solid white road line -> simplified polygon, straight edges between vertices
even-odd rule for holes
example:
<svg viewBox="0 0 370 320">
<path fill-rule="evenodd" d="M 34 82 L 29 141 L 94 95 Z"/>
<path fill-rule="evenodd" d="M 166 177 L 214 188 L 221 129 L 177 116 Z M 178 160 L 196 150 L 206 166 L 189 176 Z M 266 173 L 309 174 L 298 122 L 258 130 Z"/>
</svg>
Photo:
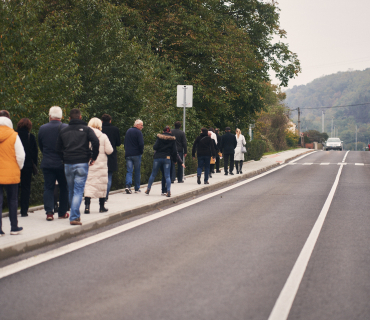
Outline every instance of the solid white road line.
<svg viewBox="0 0 370 320">
<path fill-rule="evenodd" d="M 320 165 L 329 165 L 331 163 L 320 163 Z"/>
<path fill-rule="evenodd" d="M 347 156 L 349 152 L 350 151 L 347 151 L 342 161 L 343 162 L 345 162 Z"/>
<path fill-rule="evenodd" d="M 335 193 L 343 167 L 342 164 L 339 169 L 333 185 L 321 211 L 309 236 L 283 288 L 278 298 L 268 319 L 269 320 L 285 320 L 288 318 L 290 310 L 298 290 L 312 253 L 318 238 Z"/>
<path fill-rule="evenodd" d="M 355 163 L 356 166 L 364 166 L 364 163 Z"/>
<path fill-rule="evenodd" d="M 116 235 L 165 216 L 203 201 L 246 184 L 285 167 L 288 164 L 283 164 L 278 167 L 254 177 L 217 191 L 211 193 L 198 198 L 151 215 L 112 229 L 78 241 L 27 259 L 15 263 L 4 267 L 0 269 L 0 279 L 47 261 L 84 247 L 89 245 Z M 306 154 L 292 161 L 296 161 L 310 154 Z"/>
</svg>

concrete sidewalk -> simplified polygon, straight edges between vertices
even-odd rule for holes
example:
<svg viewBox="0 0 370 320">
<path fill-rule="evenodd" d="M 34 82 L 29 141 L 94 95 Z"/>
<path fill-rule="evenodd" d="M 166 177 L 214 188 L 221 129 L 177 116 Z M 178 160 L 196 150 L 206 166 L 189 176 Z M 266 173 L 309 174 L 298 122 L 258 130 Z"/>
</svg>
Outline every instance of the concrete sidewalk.
<svg viewBox="0 0 370 320">
<path fill-rule="evenodd" d="M 161 187 L 159 182 L 153 185 L 149 196 L 144 193 L 147 185 L 141 186 L 141 193 L 133 193 L 129 195 L 122 190 L 112 191 L 109 197 L 106 207 L 110 210 L 105 213 L 99 213 L 98 199 L 92 199 L 90 214 L 83 214 L 84 206 L 83 201 L 81 207 L 81 216 L 82 226 L 71 226 L 68 219 L 58 219 L 55 213 L 53 222 L 46 221 L 45 213 L 42 207 L 30 208 L 30 212 L 28 217 L 22 217 L 18 216 L 18 225 L 25 229 L 18 235 L 10 235 L 10 223 L 8 217 L 3 217 L 3 230 L 6 235 L 0 238 L 0 259 L 3 259 L 66 239 L 85 232 L 102 227 L 133 216 L 142 214 L 151 210 L 169 205 L 188 198 L 226 186 L 269 170 L 312 150 L 300 148 L 266 156 L 259 161 L 253 161 L 243 164 L 243 174 L 238 174 L 226 176 L 222 173 L 216 173 L 209 179 L 210 185 L 204 185 L 202 176 L 202 184 L 198 186 L 196 175 L 187 176 L 185 183 L 181 184 L 175 183 L 171 185 L 171 192 L 172 196 L 169 198 L 161 196 Z"/>
</svg>

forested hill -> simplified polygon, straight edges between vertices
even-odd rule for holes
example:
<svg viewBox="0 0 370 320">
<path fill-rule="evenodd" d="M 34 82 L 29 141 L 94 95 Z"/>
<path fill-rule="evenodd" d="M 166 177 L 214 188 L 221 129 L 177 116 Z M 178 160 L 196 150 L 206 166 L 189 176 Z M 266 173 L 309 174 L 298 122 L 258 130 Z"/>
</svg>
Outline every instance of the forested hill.
<svg viewBox="0 0 370 320">
<path fill-rule="evenodd" d="M 321 115 L 323 110 L 325 113 L 325 130 L 330 136 L 332 119 L 338 133 L 336 135 L 342 138 L 348 144 L 354 141 L 356 124 L 361 132 L 357 140 L 366 143 L 370 138 L 370 105 L 348 107 L 346 108 L 320 108 L 321 107 L 340 106 L 370 103 L 370 68 L 363 71 L 354 71 L 340 72 L 319 78 L 306 85 L 296 86 L 286 91 L 286 96 L 285 104 L 292 110 L 300 107 L 302 111 L 302 130 L 317 130 L 321 132 Z M 292 117 L 296 122 L 297 118 L 297 111 L 292 111 Z M 319 109 L 308 109 L 310 108 L 317 108 Z"/>
</svg>

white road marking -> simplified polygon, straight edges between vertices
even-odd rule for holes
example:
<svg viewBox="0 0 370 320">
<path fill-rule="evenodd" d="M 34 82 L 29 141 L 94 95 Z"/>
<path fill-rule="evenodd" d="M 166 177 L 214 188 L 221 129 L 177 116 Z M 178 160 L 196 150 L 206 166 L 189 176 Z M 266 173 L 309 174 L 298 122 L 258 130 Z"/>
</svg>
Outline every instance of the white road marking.
<svg viewBox="0 0 370 320">
<path fill-rule="evenodd" d="M 364 163 L 355 163 L 356 166 L 364 166 Z"/>
<path fill-rule="evenodd" d="M 329 165 L 331 163 L 320 163 L 320 165 Z"/>
<path fill-rule="evenodd" d="M 338 165 L 347 165 L 347 163 L 341 162 L 343 163 L 338 163 Z"/>
<path fill-rule="evenodd" d="M 231 190 L 248 183 L 260 178 L 266 175 L 281 169 L 288 165 L 284 164 L 278 167 L 254 177 L 217 191 L 211 193 L 198 198 L 151 215 L 112 229 L 58 248 L 24 260 L 15 263 L 4 267 L 0 269 L 0 279 L 34 266 L 52 259 L 66 254 L 92 244 L 119 234 L 139 226 L 160 218 L 208 199 L 220 194 Z M 308 153 L 292 161 L 296 161 L 312 153 Z"/>
<path fill-rule="evenodd" d="M 349 152 L 350 151 L 347 151 L 342 161 L 343 162 L 345 162 L 347 156 Z"/>
<path fill-rule="evenodd" d="M 269 320 L 286 320 L 288 317 L 293 303 L 301 282 L 321 230 L 335 193 L 343 167 L 342 164 L 339 169 L 333 185 L 321 211 L 300 254 L 278 298 L 268 319 Z"/>
<path fill-rule="evenodd" d="M 314 163 L 303 163 L 303 165 L 312 165 Z"/>
</svg>

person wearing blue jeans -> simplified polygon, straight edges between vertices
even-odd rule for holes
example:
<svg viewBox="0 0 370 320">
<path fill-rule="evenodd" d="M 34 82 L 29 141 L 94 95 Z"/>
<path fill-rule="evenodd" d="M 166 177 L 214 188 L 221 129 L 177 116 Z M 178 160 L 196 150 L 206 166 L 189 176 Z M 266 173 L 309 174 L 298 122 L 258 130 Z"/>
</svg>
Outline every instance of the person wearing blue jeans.
<svg viewBox="0 0 370 320">
<path fill-rule="evenodd" d="M 142 155 L 137 155 L 139 156 L 132 156 L 126 157 L 126 166 L 127 170 L 126 179 L 126 187 L 130 188 L 132 183 L 133 171 L 135 171 L 134 176 L 134 183 L 135 183 L 134 187 L 136 192 L 140 189 L 141 171 L 140 173 Z M 132 193 L 127 191 L 126 191 L 128 193 Z"/>
<path fill-rule="evenodd" d="M 169 193 L 170 195 L 171 183 L 171 159 L 161 158 L 157 159 L 153 159 L 153 167 L 151 175 L 149 179 L 148 186 L 148 190 L 150 190 L 156 176 L 159 170 L 161 170 L 162 174 L 163 175 L 165 184 L 163 182 L 163 177 L 162 180 L 162 193 Z"/>
<path fill-rule="evenodd" d="M 80 219 L 80 213 L 79 209 L 82 201 L 85 185 L 88 173 L 89 163 L 80 163 L 78 164 L 65 164 L 65 173 L 67 181 L 69 193 L 69 202 L 71 206 L 70 215 L 70 220 L 73 221 Z"/>
<path fill-rule="evenodd" d="M 69 126 L 61 130 L 57 140 L 56 152 L 63 158 L 65 174 L 68 186 L 69 198 L 71 208 L 70 215 L 70 225 L 81 225 L 80 213 L 79 209 L 81 204 L 89 167 L 90 166 L 94 165 L 99 153 L 99 140 L 92 129 L 87 126 L 85 122 L 81 120 L 81 113 L 79 109 L 72 109 L 70 112 L 70 119 Z M 92 151 L 90 148 L 90 142 L 91 143 Z"/>
<path fill-rule="evenodd" d="M 166 196 L 169 197 L 171 196 L 171 160 L 177 159 L 176 138 L 172 134 L 169 126 L 166 126 L 164 129 L 162 134 L 157 134 L 157 139 L 153 147 L 155 151 L 153 162 L 153 167 L 151 175 L 149 179 L 147 190 L 144 192 L 149 195 L 151 187 L 158 172 L 161 169 L 164 175 L 167 187 L 167 191 Z"/>
<path fill-rule="evenodd" d="M 197 175 L 197 183 L 201 185 L 201 178 L 202 168 L 205 168 L 204 180 L 204 184 L 209 184 L 208 180 L 209 176 L 210 164 L 210 157 L 216 157 L 216 152 L 213 140 L 209 137 L 207 128 L 202 128 L 201 133 L 194 142 L 192 150 L 192 156 L 195 160 L 195 153 L 197 153 L 198 162 Z"/>
<path fill-rule="evenodd" d="M 207 181 L 208 183 L 208 179 L 210 171 L 210 164 L 211 156 L 198 156 L 197 159 L 198 159 L 197 176 L 200 177 L 202 173 L 202 169 L 204 166 L 204 179 L 205 185 Z"/>
<path fill-rule="evenodd" d="M 132 177 L 133 169 L 135 172 L 135 192 L 140 192 L 140 179 L 141 159 L 144 149 L 144 141 L 142 132 L 143 126 L 143 122 L 138 119 L 135 122 L 133 127 L 127 130 L 124 141 L 125 155 L 127 172 L 126 177 L 126 183 L 125 190 L 127 194 L 131 194 Z"/>
</svg>

